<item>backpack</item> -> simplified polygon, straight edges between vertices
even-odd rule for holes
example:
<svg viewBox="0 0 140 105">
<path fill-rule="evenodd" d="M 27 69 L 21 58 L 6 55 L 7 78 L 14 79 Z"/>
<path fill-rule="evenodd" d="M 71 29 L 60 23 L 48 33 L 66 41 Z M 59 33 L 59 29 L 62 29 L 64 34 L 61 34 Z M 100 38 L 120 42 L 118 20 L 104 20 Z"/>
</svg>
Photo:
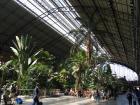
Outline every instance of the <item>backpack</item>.
<svg viewBox="0 0 140 105">
<path fill-rule="evenodd" d="M 16 98 L 16 103 L 18 104 L 22 104 L 23 102 L 24 101 L 20 98 Z"/>
</svg>

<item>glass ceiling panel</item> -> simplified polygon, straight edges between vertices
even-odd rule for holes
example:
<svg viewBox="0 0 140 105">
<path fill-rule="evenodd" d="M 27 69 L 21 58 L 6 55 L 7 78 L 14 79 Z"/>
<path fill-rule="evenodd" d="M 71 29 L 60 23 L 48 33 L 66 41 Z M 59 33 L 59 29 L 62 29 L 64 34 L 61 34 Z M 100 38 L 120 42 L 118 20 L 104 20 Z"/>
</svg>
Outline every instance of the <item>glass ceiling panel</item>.
<svg viewBox="0 0 140 105">
<path fill-rule="evenodd" d="M 138 79 L 138 75 L 136 74 L 137 73 L 132 70 L 122 65 L 114 63 L 111 63 L 110 65 L 112 72 L 112 74 L 117 74 L 115 75 L 119 78 L 121 78 L 125 76 L 127 81 L 137 81 Z"/>
<path fill-rule="evenodd" d="M 81 25 L 81 23 L 75 19 L 80 16 L 78 14 L 75 10 L 71 5 L 68 0 L 13 0 L 16 2 L 27 10 L 38 18 L 46 24 L 53 28 L 54 29 L 62 35 L 68 39 L 73 42 L 75 41 L 73 37 L 72 36 L 68 34 L 71 30 L 79 28 Z"/>
<path fill-rule="evenodd" d="M 75 43 L 75 39 L 73 35 L 68 33 L 71 32 L 69 31 L 80 28 L 81 24 L 76 18 L 81 16 L 78 15 L 78 14 L 69 2 L 68 0 L 14 0 L 14 1 L 27 10 L 32 14 L 34 15 L 43 22 L 55 30 L 61 35 L 66 38 L 73 43 Z M 101 52 L 101 53 L 105 53 L 105 52 L 101 47 L 99 48 Z M 84 44 L 83 44 L 81 46 L 85 51 L 86 49 Z M 99 44 L 98 42 L 98 46 L 101 46 Z M 94 49 L 95 49 L 94 45 L 93 48 Z"/>
<path fill-rule="evenodd" d="M 42 21 L 43 22 L 58 32 L 63 36 L 72 42 L 75 42 L 75 37 L 74 39 L 73 35 L 70 35 L 69 32 L 74 29 L 80 28 L 81 24 L 78 20 L 76 20 L 77 17 L 81 17 L 78 14 L 69 2 L 68 0 L 14 0 L 14 1 L 27 10 L 32 14 Z M 97 43 L 99 47 L 101 53 L 105 53 L 109 56 L 111 57 L 107 52 L 105 49 L 106 48 L 101 48 L 101 46 Z M 81 47 L 86 50 L 85 46 L 82 43 Z M 136 74 L 133 74 L 136 76 L 132 76 L 136 78 L 137 80 Z M 93 48 L 95 49 L 94 46 Z M 102 29 L 101 27 L 100 29 Z M 112 30 L 112 27 L 111 28 Z"/>
</svg>

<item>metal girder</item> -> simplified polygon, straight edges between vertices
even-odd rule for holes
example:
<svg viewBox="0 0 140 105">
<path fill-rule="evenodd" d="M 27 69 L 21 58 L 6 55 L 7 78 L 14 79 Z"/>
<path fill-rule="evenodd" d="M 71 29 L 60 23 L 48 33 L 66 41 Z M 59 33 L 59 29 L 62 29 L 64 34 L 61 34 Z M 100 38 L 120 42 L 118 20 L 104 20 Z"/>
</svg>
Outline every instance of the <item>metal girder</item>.
<svg viewBox="0 0 140 105">
<path fill-rule="evenodd" d="M 119 64 L 127 67 L 131 69 L 132 70 L 133 70 L 135 69 L 131 66 L 121 61 L 117 61 L 112 59 L 111 61 L 110 59 L 110 62 Z"/>
<path fill-rule="evenodd" d="M 140 53 L 139 55 L 140 51 L 140 35 L 139 37 L 140 31 L 140 1 L 139 0 L 135 0 L 134 4 L 136 8 L 135 12 L 136 20 L 134 21 L 137 21 L 133 24 L 135 24 L 134 28 L 135 26 L 135 30 L 136 32 L 134 36 L 135 44 L 134 42 L 135 46 L 134 47 L 136 48 L 134 49 L 135 51 L 135 69 L 140 76 L 140 69 L 139 71 L 140 67 L 139 65 L 140 63 Z"/>
<path fill-rule="evenodd" d="M 120 30 L 120 28 L 117 21 L 116 16 L 117 18 L 116 12 L 113 5 L 113 1 L 111 0 L 109 0 L 110 7 L 112 10 L 114 18 L 114 20 L 116 24 L 117 29 L 119 34 L 120 40 L 121 38 L 121 44 L 122 42 L 124 52 L 126 57 L 126 59 L 128 62 L 129 64 L 129 60 L 128 59 L 126 50 L 123 40 Z"/>
<path fill-rule="evenodd" d="M 103 36 L 102 38 L 99 36 L 95 36 L 98 38 L 99 42 L 103 48 L 104 47 L 106 47 L 106 50 L 109 49 L 108 52 L 110 55 L 114 55 L 114 51 L 113 53 L 111 49 L 108 45 L 104 46 L 103 42 L 104 43 L 107 43 L 105 39 L 104 38 Z M 95 32 L 95 34 L 96 34 L 96 33 Z M 101 42 L 101 40 L 102 40 L 102 41 Z"/>
<path fill-rule="evenodd" d="M 1 14 L 0 19 L 1 22 L 2 20 L 2 23 L 7 22 L 7 27 L 6 25 L 5 29 L 0 30 L 0 33 L 3 34 L 2 38 L 3 37 L 4 39 L 2 43 L 7 46 L 7 48 L 13 44 L 11 43 L 14 38 L 15 34 L 16 36 L 18 32 L 20 34 L 24 33 L 23 34 L 27 33 L 28 34 L 33 35 L 33 41 L 38 41 L 36 46 L 39 48 L 39 46 L 41 47 L 43 46 L 45 50 L 51 51 L 55 55 L 63 57 L 66 55 L 68 55 L 70 48 L 71 47 L 73 43 L 68 40 L 69 39 L 64 38 L 64 36 L 52 29 L 53 28 L 49 26 L 43 22 L 43 18 L 48 15 L 46 15 L 48 11 L 43 12 L 41 15 L 34 15 L 31 13 L 29 13 L 33 10 L 30 10 L 30 12 L 25 9 L 26 8 L 30 9 L 23 4 L 22 6 L 24 7 L 21 7 L 21 4 L 19 5 L 13 0 L 10 1 L 9 3 L 9 0 L 6 2 L 11 4 L 8 5 L 12 6 L 8 8 L 6 4 L 4 5 L 3 6 L 0 0 L 0 8 L 4 8 L 0 10 L 0 11 L 4 11 L 0 13 L 2 14 L 4 13 L 8 14 L 3 16 L 3 18 Z M 10 52 L 10 47 L 8 50 L 9 54 Z M 7 34 L 6 35 L 6 38 L 4 35 L 3 33 Z M 15 16 L 14 17 L 16 18 L 10 18 L 11 17 Z M 42 43 L 44 43 L 45 44 L 41 46 Z M 19 12 L 24 12 L 24 14 L 21 13 Z M 18 28 L 17 26 L 16 24 L 18 24 Z M 55 51 L 55 49 L 57 50 L 59 51 Z M 19 0 L 18 0 L 19 2 L 21 1 Z M 52 14 L 54 13 L 53 11 Z M 22 21 L 24 22 L 19 22 Z M 43 38 L 45 39 L 40 39 Z M 10 19 L 10 21 L 8 20 Z M 7 31 L 8 29 L 8 33 Z M 4 46 L 3 48 L 5 48 Z M 57 10 L 57 7 L 56 8 Z M 9 33 L 11 34 L 8 34 Z M 45 42 L 42 42 L 43 41 Z M 47 47 L 48 46 L 50 47 Z M 52 48 L 53 47 L 55 48 Z"/>
<path fill-rule="evenodd" d="M 68 12 L 73 11 L 71 12 L 76 12 L 73 8 L 72 6 L 64 6 L 63 4 L 63 7 L 60 7 L 56 4 L 58 3 L 56 3 L 52 0 L 51 2 L 55 5 L 58 10 L 58 12 L 60 12 L 72 23 L 75 27 L 80 28 L 75 25 L 75 23 L 64 13 Z M 74 18 L 71 14 L 70 12 L 69 14 Z M 60 2 L 62 1 L 58 1 Z M 63 3 L 61 3 L 61 4 L 62 4 Z"/>
<path fill-rule="evenodd" d="M 69 0 L 77 12 L 79 13 L 81 19 L 82 18 L 83 18 L 89 21 L 91 18 L 94 19 L 93 26 L 92 32 L 94 33 L 101 45 L 101 46 L 105 47 L 108 51 L 111 51 L 113 57 L 117 56 L 116 60 L 121 61 L 128 65 L 130 65 L 133 67 L 134 67 L 134 63 L 131 61 L 135 60 L 132 58 L 134 57 L 128 57 L 132 55 L 133 56 L 133 49 L 134 51 L 133 44 L 134 40 L 133 37 L 132 26 L 133 22 L 133 17 L 131 8 L 135 8 L 129 1 L 129 0 L 124 1 L 112 0 L 114 1 L 108 0 L 109 1 L 103 0 L 87 0 L 85 1 L 81 0 L 75 1 Z M 108 44 L 110 41 L 111 45 Z"/>
<path fill-rule="evenodd" d="M 109 33 L 103 30 L 96 30 L 98 29 L 92 31 L 97 34 L 98 35 L 99 34 L 100 35 L 104 34 L 102 35 L 107 34 L 114 35 L 116 33 L 113 33 L 109 32 Z M 131 41 L 134 39 L 130 38 L 129 38 L 125 36 L 122 36 L 123 38 Z M 126 34 L 127 34 L 127 33 L 126 32 Z"/>
<path fill-rule="evenodd" d="M 108 34 L 109 32 L 109 31 L 106 24 L 105 23 L 101 14 L 100 13 L 99 9 L 98 11 L 98 6 L 97 6 L 95 1 L 94 0 L 92 1 L 97 11 L 97 13 L 100 17 L 102 21 L 107 32 Z M 112 36 L 109 35 L 111 40 L 112 40 L 113 43 L 116 48 L 116 45 L 112 37 Z M 120 57 L 121 59 L 121 57 L 118 50 L 116 49 L 118 53 L 118 54 Z"/>
</svg>

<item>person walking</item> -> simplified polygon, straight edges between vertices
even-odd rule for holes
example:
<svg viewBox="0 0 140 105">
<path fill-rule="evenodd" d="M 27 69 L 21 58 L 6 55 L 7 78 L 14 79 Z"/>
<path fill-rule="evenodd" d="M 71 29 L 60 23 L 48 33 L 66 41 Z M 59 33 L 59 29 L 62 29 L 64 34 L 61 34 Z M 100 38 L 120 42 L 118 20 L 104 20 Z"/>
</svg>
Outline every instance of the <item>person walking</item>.
<svg viewBox="0 0 140 105">
<path fill-rule="evenodd" d="M 40 96 L 39 83 L 36 83 L 36 86 L 33 93 L 33 104 L 31 105 L 39 105 L 40 104 L 39 99 Z"/>
</svg>

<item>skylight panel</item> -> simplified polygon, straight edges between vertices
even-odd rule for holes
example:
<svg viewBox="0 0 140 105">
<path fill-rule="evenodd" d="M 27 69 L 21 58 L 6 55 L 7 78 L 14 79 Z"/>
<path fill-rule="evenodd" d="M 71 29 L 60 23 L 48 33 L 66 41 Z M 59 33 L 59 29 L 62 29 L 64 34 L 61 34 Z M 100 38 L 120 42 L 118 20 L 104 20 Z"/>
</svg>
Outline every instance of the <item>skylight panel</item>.
<svg viewBox="0 0 140 105">
<path fill-rule="evenodd" d="M 124 66 L 114 63 L 113 63 L 111 64 L 110 65 L 112 72 L 112 74 L 116 74 L 118 78 L 121 78 L 125 76 L 127 81 L 134 81 L 138 80 L 138 75 L 136 74 L 137 73 L 132 70 Z"/>
<path fill-rule="evenodd" d="M 69 2 L 68 0 L 13 0 L 16 2 L 20 5 L 26 9 L 38 18 L 43 22 L 49 26 L 62 35 L 62 36 L 75 43 L 75 39 L 74 36 L 69 35 L 68 33 L 72 30 L 80 28 L 81 24 L 77 19 L 76 21 L 76 17 L 81 17 L 78 14 Z M 85 49 L 84 45 L 81 46 Z"/>
<path fill-rule="evenodd" d="M 68 1 L 64 2 L 63 0 L 58 1 L 58 0 L 49 1 L 47 0 L 13 0 L 16 2 L 20 5 L 26 9 L 30 12 L 37 17 L 41 19 L 41 21 L 48 25 L 54 29 L 62 35 L 64 36 L 65 35 L 68 33 L 69 33 L 69 31 L 77 28 L 80 27 L 81 23 L 74 19 L 77 17 L 77 16 L 79 14 L 72 11 L 71 12 L 69 7 L 72 6 L 70 4 L 70 2 L 68 7 Z M 72 36 L 67 36 L 67 38 L 68 38 L 73 41 L 73 40 Z M 57 5 L 57 6 L 53 4 L 55 3 L 53 3 L 54 1 Z M 63 11 L 66 10 L 68 11 Z M 75 15 L 76 13 L 77 15 Z M 64 9 L 61 9 L 62 8 Z M 66 12 L 68 13 L 65 13 Z M 67 18 L 68 17 L 70 18 Z"/>
</svg>

